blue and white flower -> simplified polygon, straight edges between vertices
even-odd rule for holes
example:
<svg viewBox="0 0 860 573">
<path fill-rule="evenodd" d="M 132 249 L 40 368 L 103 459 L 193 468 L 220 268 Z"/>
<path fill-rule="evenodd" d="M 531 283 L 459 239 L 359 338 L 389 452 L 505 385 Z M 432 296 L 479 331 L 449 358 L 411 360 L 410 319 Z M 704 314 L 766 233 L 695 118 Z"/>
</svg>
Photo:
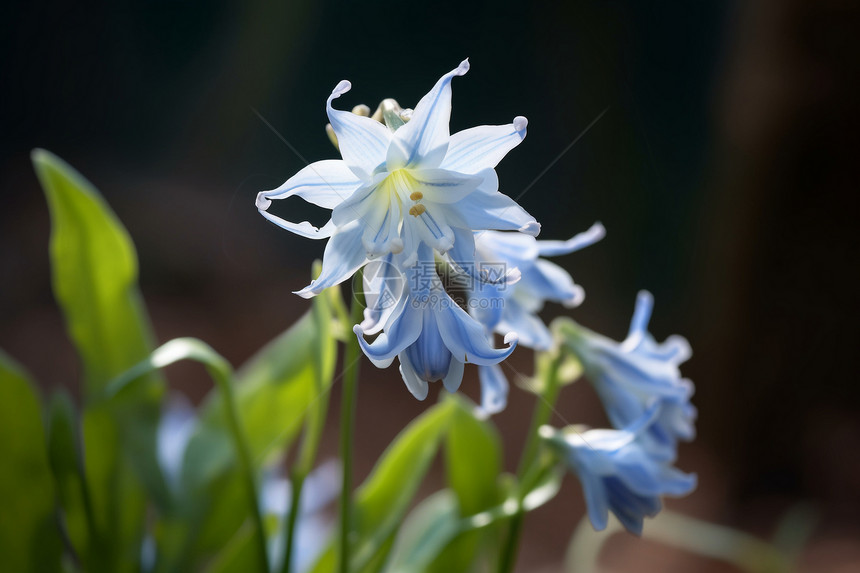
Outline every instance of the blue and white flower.
<svg viewBox="0 0 860 573">
<path fill-rule="evenodd" d="M 462 236 L 470 243 L 473 230 L 517 230 L 534 235 L 538 234 L 540 225 L 512 199 L 498 191 L 498 179 L 494 169 L 500 160 L 525 137 L 527 122 L 524 117 L 516 117 L 510 125 L 473 127 L 450 136 L 451 80 L 468 72 L 469 64 L 466 59 L 455 69 L 444 75 L 416 106 L 408 122 L 394 130 L 368 117 L 334 109 L 331 102 L 352 88 L 348 80 L 340 81 L 327 101 L 326 108 L 343 160 L 326 160 L 310 164 L 277 188 L 259 193 L 256 204 L 261 214 L 273 223 L 302 236 L 315 239 L 330 238 L 325 250 L 321 275 L 297 294 L 311 297 L 349 277 L 369 260 L 392 253 L 401 255 L 400 261 L 405 269 L 415 262 L 419 244 L 425 244 L 441 253 L 448 252 Z M 332 211 L 331 219 L 319 229 L 308 222 L 294 223 L 267 212 L 273 200 L 284 199 L 296 195 L 309 202 Z"/>
<path fill-rule="evenodd" d="M 584 298 L 584 291 L 562 267 L 541 257 L 570 254 L 593 244 L 606 236 L 603 224 L 595 223 L 592 227 L 566 241 L 540 241 L 524 233 L 488 231 L 474 233 L 474 253 L 465 252 L 457 246 L 449 253 L 451 259 L 461 258 L 455 264 L 463 268 L 475 268 L 470 297 L 475 303 L 470 305 L 470 312 L 491 332 L 501 333 L 516 332 L 521 345 L 541 351 L 549 350 L 553 343 L 551 332 L 538 315 L 547 301 L 559 303 L 569 308 L 579 305 Z M 479 367 L 482 396 L 481 411 L 488 416 L 505 409 L 509 384 L 499 364 Z M 496 282 L 484 280 L 486 274 L 501 274 L 517 269 L 517 280 Z"/>
<path fill-rule="evenodd" d="M 544 352 L 552 347 L 552 336 L 548 328 L 537 315 L 548 301 L 563 304 L 568 309 L 580 305 L 584 298 L 584 291 L 562 267 L 542 257 L 570 254 L 593 244 L 605 237 L 605 230 L 602 224 L 596 222 L 592 227 L 566 241 L 540 241 L 530 236 L 520 233 L 488 231 L 475 233 L 476 259 L 479 266 L 500 265 L 504 268 L 516 268 L 519 272 L 519 279 L 514 285 L 504 284 L 498 285 L 478 282 L 472 292 L 472 297 L 500 299 L 502 303 L 475 305 L 475 316 L 490 329 L 499 332 L 516 331 L 520 338 L 520 344 Z"/>
<path fill-rule="evenodd" d="M 650 448 L 648 440 L 642 440 L 647 425 L 653 422 L 654 412 L 646 412 L 642 420 L 629 429 L 622 430 L 606 429 L 594 429 L 579 431 L 574 427 L 559 431 L 547 426 L 541 428 L 541 435 L 553 447 L 560 450 L 569 469 L 577 474 L 583 488 L 589 519 L 596 530 L 606 529 L 610 510 L 628 531 L 641 536 L 644 517 L 654 517 L 662 508 L 661 496 L 679 497 L 689 493 L 695 488 L 697 481 L 695 474 L 687 474 L 677 469 Z"/>
<path fill-rule="evenodd" d="M 396 356 L 399 360 L 401 375 L 411 393 L 420 400 L 426 399 L 430 382 L 441 380 L 448 391 L 455 392 L 461 384 L 465 364 L 495 365 L 509 356 L 516 346 L 517 336 L 510 332 L 505 338 L 506 348 L 496 349 L 488 338 L 485 329 L 450 297 L 436 273 L 433 254 L 428 245 L 421 245 L 418 250 L 418 261 L 406 271 L 402 293 L 394 306 L 387 309 L 371 305 L 365 314 L 365 320 L 353 328 L 362 349 L 371 361 L 380 368 L 387 368 Z M 378 334 L 377 338 L 369 344 L 363 336 Z"/>
<path fill-rule="evenodd" d="M 657 343 L 647 329 L 653 307 L 653 296 L 642 290 L 638 295 L 627 339 L 619 343 L 570 321 L 566 321 L 562 334 L 568 347 L 581 361 L 587 377 L 598 393 L 613 425 L 617 428 L 623 428 L 637 420 L 656 402 L 659 406 L 656 421 L 648 427 L 648 436 L 655 441 L 655 446 L 661 446 L 666 458 L 674 458 L 677 440 L 693 440 L 695 433 L 696 408 L 689 402 L 695 388 L 691 381 L 682 377 L 678 366 L 690 358 L 692 351 L 686 339 L 678 335 L 671 336 L 662 343 Z"/>
</svg>

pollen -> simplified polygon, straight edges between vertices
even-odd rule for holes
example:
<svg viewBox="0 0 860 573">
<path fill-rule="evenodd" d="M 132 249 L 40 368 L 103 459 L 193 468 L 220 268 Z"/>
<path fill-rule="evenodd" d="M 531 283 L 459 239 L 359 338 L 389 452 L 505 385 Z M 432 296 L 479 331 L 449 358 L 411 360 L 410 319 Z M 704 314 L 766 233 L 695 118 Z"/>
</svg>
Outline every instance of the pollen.
<svg viewBox="0 0 860 573">
<path fill-rule="evenodd" d="M 425 208 L 424 205 L 420 204 L 416 204 L 409 209 L 409 214 L 416 217 L 421 215 L 425 212 Z"/>
<path fill-rule="evenodd" d="M 410 199 L 414 201 L 418 201 L 422 199 L 423 198 L 423 194 L 419 191 L 415 191 L 410 194 Z"/>
</svg>

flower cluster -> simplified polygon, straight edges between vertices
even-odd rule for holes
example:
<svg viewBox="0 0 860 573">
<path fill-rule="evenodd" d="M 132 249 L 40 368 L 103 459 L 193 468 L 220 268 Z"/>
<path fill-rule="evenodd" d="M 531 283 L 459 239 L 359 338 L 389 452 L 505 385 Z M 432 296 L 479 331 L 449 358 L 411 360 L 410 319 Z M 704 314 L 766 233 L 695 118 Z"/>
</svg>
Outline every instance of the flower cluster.
<svg viewBox="0 0 860 573">
<path fill-rule="evenodd" d="M 539 223 L 500 189 L 495 167 L 526 135 L 527 119 L 518 116 L 508 125 L 475 127 L 450 135 L 451 81 L 469 70 L 466 62 L 443 76 L 412 110 L 403 110 L 387 99 L 372 118 L 364 105 L 350 112 L 333 109 L 332 102 L 350 89 L 350 82 L 340 81 L 326 102 L 330 133 L 343 158 L 312 163 L 276 189 L 259 193 L 256 205 L 266 219 L 303 237 L 328 240 L 319 277 L 297 294 L 308 298 L 342 282 L 363 268 L 364 320 L 352 328 L 364 353 L 377 367 L 386 368 L 397 358 L 402 377 L 409 391 L 421 401 L 428 395 L 430 382 L 440 381 L 450 393 L 459 389 L 467 362 L 477 365 L 482 390 L 481 409 L 486 416 L 501 411 L 506 405 L 509 385 L 501 365 L 518 343 L 540 352 L 561 350 L 577 359 L 602 400 L 614 428 L 604 430 L 542 429 L 542 436 L 581 479 L 595 528 L 603 529 L 611 510 L 631 532 L 641 532 L 643 516 L 653 516 L 660 508 L 660 495 L 684 495 L 694 487 L 696 478 L 673 468 L 678 440 L 692 440 L 696 412 L 690 401 L 693 383 L 680 377 L 678 366 L 692 354 L 685 339 L 675 336 L 659 345 L 646 329 L 654 301 L 648 293 L 640 293 L 628 338 L 619 344 L 568 320 L 559 322 L 554 332 L 537 316 L 547 301 L 574 308 L 584 300 L 584 291 L 563 268 L 543 258 L 573 253 L 600 240 L 606 232 L 600 223 L 566 241 L 538 241 Z M 308 222 L 293 223 L 269 212 L 272 201 L 294 196 L 332 211 L 330 220 L 319 229 Z M 503 335 L 506 347 L 495 347 L 495 334 Z"/>
<path fill-rule="evenodd" d="M 518 339 L 513 330 L 505 333 L 506 348 L 495 348 L 487 326 L 465 311 L 451 296 L 436 273 L 426 271 L 444 263 L 456 273 L 468 274 L 476 261 L 477 246 L 486 231 L 516 231 L 515 235 L 531 239 L 541 229 L 536 220 L 508 196 L 500 192 L 495 166 L 526 137 L 527 119 L 518 116 L 508 125 L 475 127 L 450 135 L 451 80 L 468 72 L 469 62 L 464 60 L 457 68 L 442 76 L 411 112 L 383 122 L 363 115 L 334 109 L 331 102 L 350 89 L 349 81 L 339 82 L 325 105 L 342 160 L 320 161 L 307 166 L 276 189 L 259 193 L 256 204 L 263 217 L 292 232 L 313 239 L 329 238 L 319 277 L 296 294 L 309 297 L 344 281 L 372 261 L 378 268 L 365 282 L 365 291 L 387 294 L 369 299 L 364 321 L 353 328 L 365 353 L 378 367 L 386 367 L 397 357 L 406 387 L 420 400 L 428 396 L 428 382 L 441 380 L 445 388 L 453 392 L 460 386 L 466 362 L 486 367 L 496 366 L 512 352 Z M 272 201 L 294 196 L 331 210 L 331 219 L 319 229 L 307 222 L 293 223 L 268 212 Z M 514 267 L 511 272 L 489 279 L 478 277 L 482 284 L 499 288 L 514 282 L 519 275 Z M 498 410 L 498 391 L 483 401 Z M 366 342 L 365 336 L 378 335 L 373 342 Z"/>
</svg>

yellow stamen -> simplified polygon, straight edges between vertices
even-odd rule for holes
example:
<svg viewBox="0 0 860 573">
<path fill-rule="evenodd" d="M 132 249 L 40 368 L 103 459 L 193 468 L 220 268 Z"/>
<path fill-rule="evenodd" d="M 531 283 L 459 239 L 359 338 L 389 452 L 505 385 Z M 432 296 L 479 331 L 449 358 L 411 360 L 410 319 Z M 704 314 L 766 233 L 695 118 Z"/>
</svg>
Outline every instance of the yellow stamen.
<svg viewBox="0 0 860 573">
<path fill-rule="evenodd" d="M 415 191 L 410 194 L 410 199 L 414 201 L 418 201 L 422 199 L 423 198 L 423 194 L 419 191 Z"/>
<path fill-rule="evenodd" d="M 425 212 L 425 208 L 424 205 L 420 204 L 416 204 L 409 209 L 409 214 L 416 217 L 419 216 Z"/>
</svg>

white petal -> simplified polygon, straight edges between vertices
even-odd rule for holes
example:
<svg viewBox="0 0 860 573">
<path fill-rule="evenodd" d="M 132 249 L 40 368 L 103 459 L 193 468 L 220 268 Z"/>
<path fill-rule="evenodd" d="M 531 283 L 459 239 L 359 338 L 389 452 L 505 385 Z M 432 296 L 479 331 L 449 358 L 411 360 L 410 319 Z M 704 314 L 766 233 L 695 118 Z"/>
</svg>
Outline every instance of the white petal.
<svg viewBox="0 0 860 573">
<path fill-rule="evenodd" d="M 498 181 L 495 173 L 491 168 L 481 172 L 485 177 L 485 182 L 465 198 L 459 202 L 445 206 L 453 223 L 457 226 L 468 228 L 475 231 L 486 230 L 518 230 L 529 235 L 536 236 L 540 230 L 540 224 L 511 198 L 497 191 Z"/>
<path fill-rule="evenodd" d="M 259 193 L 256 202 L 258 209 L 265 210 L 270 206 L 272 200 L 284 199 L 296 195 L 308 202 L 327 209 L 332 209 L 345 200 L 360 186 L 361 182 L 349 168 L 345 162 L 340 160 L 325 160 L 309 164 L 287 180 L 284 184 L 275 189 Z"/>
<path fill-rule="evenodd" d="M 527 119 L 519 115 L 511 124 L 496 126 L 479 126 L 461 131 L 451 136 L 446 155 L 441 164 L 442 168 L 465 173 L 476 173 L 486 168 L 494 168 L 510 150 L 517 146 L 526 136 Z"/>
<path fill-rule="evenodd" d="M 346 227 L 338 228 L 325 247 L 321 272 L 318 278 L 305 288 L 295 293 L 305 298 L 310 298 L 317 295 L 325 289 L 340 283 L 350 277 L 367 261 L 365 252 L 361 241 L 362 227 L 355 222 Z"/>
<path fill-rule="evenodd" d="M 290 222 L 283 219 L 264 210 L 259 210 L 260 214 L 268 220 L 284 229 L 304 237 L 314 239 L 324 239 L 330 237 L 335 232 L 336 227 L 330 219 L 322 228 L 318 228 L 307 221 L 296 223 Z"/>
<path fill-rule="evenodd" d="M 575 252 L 593 244 L 604 238 L 606 232 L 604 226 L 599 222 L 595 222 L 588 230 L 578 234 L 566 241 L 539 241 L 537 245 L 541 256 L 555 256 L 567 254 Z"/>
<path fill-rule="evenodd" d="M 391 138 L 391 132 L 382 124 L 368 117 L 360 116 L 347 111 L 337 110 L 330 105 L 332 101 L 351 89 L 350 81 L 342 80 L 335 88 L 327 100 L 326 107 L 328 116 L 338 141 L 338 145 L 342 156 L 347 165 L 360 177 L 365 179 L 372 175 L 380 165 L 384 163 Z"/>
<path fill-rule="evenodd" d="M 366 225 L 362 241 L 369 257 L 373 257 L 390 253 L 400 253 L 403 249 L 403 241 L 400 237 L 400 224 L 402 219 L 401 202 L 395 197 L 389 197 L 384 199 L 379 211 L 367 213 L 364 220 Z"/>
<path fill-rule="evenodd" d="M 405 165 L 414 165 L 423 160 L 429 165 L 431 152 L 435 150 L 436 161 L 441 161 L 442 157 L 438 150 L 449 142 L 449 122 L 451 110 L 451 89 L 450 84 L 453 77 L 464 75 L 469 69 L 468 60 L 464 60 L 458 67 L 440 78 L 430 92 L 423 97 L 416 106 L 409 121 L 395 132 L 394 137 L 402 144 L 402 148 L 405 153 Z"/>
<path fill-rule="evenodd" d="M 358 219 L 366 219 L 369 211 L 373 209 L 378 209 L 386 199 L 385 189 L 380 189 L 380 185 L 386 185 L 386 174 L 382 173 L 375 176 L 356 189 L 349 197 L 333 208 L 332 215 L 332 221 L 340 227 Z"/>
<path fill-rule="evenodd" d="M 440 205 L 427 205 L 422 213 L 418 216 L 408 215 L 404 218 L 404 227 L 408 225 L 413 227 L 422 241 L 430 247 L 443 253 L 448 251 L 454 245 L 454 236 L 452 228 L 448 224 L 444 216 L 444 212 Z"/>
<path fill-rule="evenodd" d="M 480 176 L 466 175 L 448 170 L 435 168 L 437 169 L 424 169 L 410 171 L 407 179 L 408 191 L 407 196 L 418 191 L 426 201 L 439 203 L 453 203 L 464 199 L 484 182 L 484 178 Z"/>
</svg>

